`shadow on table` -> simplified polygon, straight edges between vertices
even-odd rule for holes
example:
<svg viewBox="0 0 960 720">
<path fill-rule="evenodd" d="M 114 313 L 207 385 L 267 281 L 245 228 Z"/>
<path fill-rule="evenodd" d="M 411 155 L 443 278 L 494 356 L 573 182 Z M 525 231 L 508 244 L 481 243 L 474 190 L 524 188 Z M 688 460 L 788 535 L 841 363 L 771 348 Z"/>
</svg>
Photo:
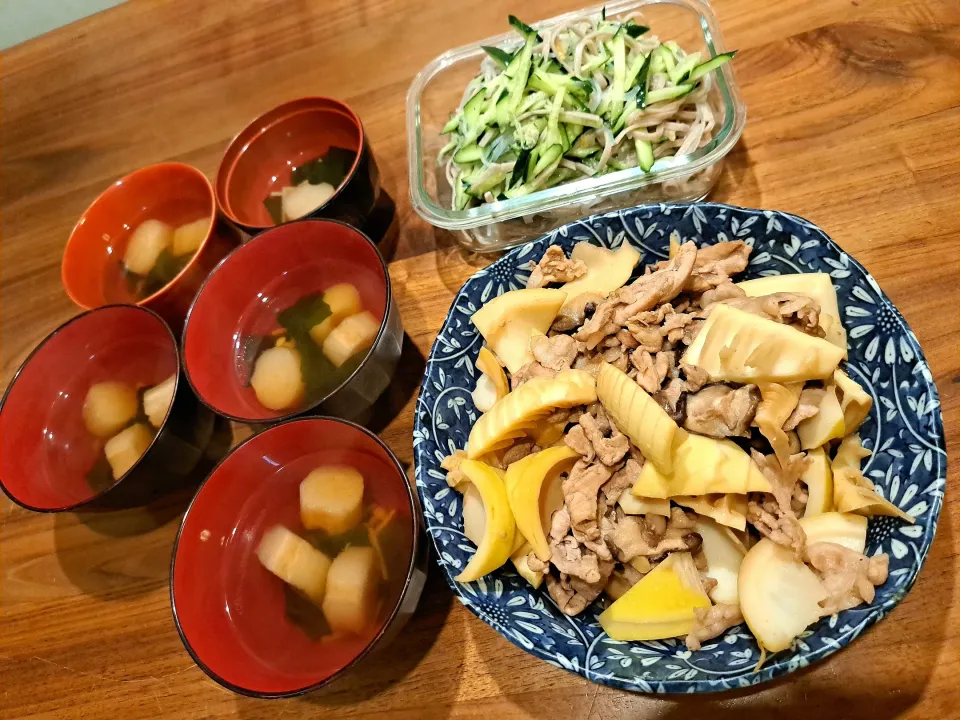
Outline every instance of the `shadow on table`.
<svg viewBox="0 0 960 720">
<path fill-rule="evenodd" d="M 909 608 L 899 608 L 847 648 L 811 666 L 756 687 L 697 696 L 648 696 L 601 687 L 585 720 L 657 718 L 661 720 L 769 720 L 885 720 L 911 716 L 911 710 L 923 696 L 932 677 L 946 639 L 950 607 L 957 582 L 950 566 L 956 529 L 945 512 L 927 566 L 910 596 Z M 487 669 L 505 698 L 532 717 L 548 716 L 543 697 L 573 686 L 581 686 L 576 694 L 583 696 L 585 684 L 580 678 L 558 673 L 538 673 L 536 692 L 528 686 L 523 667 L 534 661 L 528 657 L 521 663 L 511 647 L 495 658 L 483 657 Z M 932 705 L 925 716 L 941 718 L 956 717 L 960 690 L 955 684 L 938 695 L 926 698 Z"/>
<path fill-rule="evenodd" d="M 462 643 L 443 647 L 443 667 L 438 669 L 429 677 L 414 678 L 418 666 L 431 651 L 446 623 L 454 602 L 453 596 L 435 562 L 430 558 L 428 577 L 417 611 L 395 639 L 388 645 L 375 651 L 339 679 L 327 687 L 290 701 L 283 711 L 293 717 L 324 717 L 326 711 L 366 704 L 369 712 L 386 717 L 389 709 L 403 705 L 402 683 L 411 682 L 411 692 L 421 698 L 425 693 L 431 697 L 431 719 L 443 717 L 444 709 L 452 706 L 464 664 Z M 238 717 L 250 719 L 268 717 L 264 712 L 265 701 L 244 697 L 236 697 L 235 702 Z M 413 690 L 413 682 L 429 686 L 425 691 L 422 685 Z"/>
<path fill-rule="evenodd" d="M 66 577 L 84 593 L 103 599 L 126 599 L 148 593 L 168 583 L 172 547 L 180 519 L 203 481 L 230 446 L 232 435 L 229 422 L 218 419 L 208 451 L 190 474 L 181 479 L 164 494 L 141 506 L 117 509 L 83 510 L 56 514 L 53 527 L 54 545 L 58 562 Z"/>
<path fill-rule="evenodd" d="M 391 423 L 418 391 L 424 376 L 426 360 L 410 336 L 404 333 L 400 357 L 392 381 L 384 392 L 371 408 L 368 421 L 364 424 L 372 431 L 379 434 Z"/>
<path fill-rule="evenodd" d="M 729 203 L 746 207 L 762 207 L 762 195 L 749 147 L 742 138 L 726 157 L 725 164 L 717 185 L 707 199 L 714 202 Z"/>
</svg>

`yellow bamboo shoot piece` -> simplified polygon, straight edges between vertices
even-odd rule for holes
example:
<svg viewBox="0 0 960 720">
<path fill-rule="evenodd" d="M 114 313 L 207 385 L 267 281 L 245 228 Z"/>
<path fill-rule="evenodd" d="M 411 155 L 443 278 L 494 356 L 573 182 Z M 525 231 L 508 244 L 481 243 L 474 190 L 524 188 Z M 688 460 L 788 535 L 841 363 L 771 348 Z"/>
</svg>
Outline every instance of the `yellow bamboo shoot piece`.
<svg viewBox="0 0 960 720">
<path fill-rule="evenodd" d="M 549 530 L 553 513 L 564 505 L 559 475 L 569 471 L 580 457 L 577 452 L 564 445 L 545 449 L 520 461 L 523 465 L 517 480 L 508 479 L 510 508 L 519 531 L 543 562 L 549 561 L 551 554 L 546 536 Z M 508 468 L 507 475 L 511 477 L 511 471 L 518 462 Z"/>
<path fill-rule="evenodd" d="M 832 464 L 834 488 L 834 506 L 838 512 L 850 512 L 866 516 L 882 515 L 899 517 L 910 523 L 916 523 L 915 518 L 875 492 L 874 485 L 860 472 L 860 459 L 869 455 L 870 451 L 862 447 L 859 436 L 855 434 L 847 437 L 842 441 Z"/>
<path fill-rule="evenodd" d="M 331 535 L 343 534 L 354 527 L 362 520 L 363 512 L 364 478 L 355 468 L 346 466 L 328 466 L 317 468 L 310 472 L 300 484 L 299 489 L 301 521 L 305 528 L 322 530 Z"/>
<path fill-rule="evenodd" d="M 321 322 L 310 329 L 309 333 L 313 341 L 321 347 L 328 336 L 343 320 L 362 311 L 362 302 L 357 288 L 352 283 L 339 283 L 328 288 L 323 294 L 323 300 L 330 309 L 330 315 Z"/>
<path fill-rule="evenodd" d="M 829 512 L 833 509 L 834 492 L 832 471 L 829 458 L 823 447 L 810 450 L 807 454 L 808 462 L 800 479 L 806 484 L 808 493 L 808 501 L 802 517 L 806 518 Z"/>
<path fill-rule="evenodd" d="M 827 593 L 815 573 L 806 565 L 795 558 L 793 551 L 764 538 L 749 550 L 740 567 L 738 579 L 738 591 L 740 607 L 747 625 L 762 647 L 773 653 L 789 648 L 793 640 L 821 617 L 820 602 L 827 597 Z"/>
<path fill-rule="evenodd" d="M 375 622 L 379 603 L 379 588 L 381 581 L 379 562 L 373 547 L 348 546 L 338 554 L 329 567 L 322 607 L 325 618 L 335 634 L 361 633 Z"/>
<path fill-rule="evenodd" d="M 844 418 L 845 434 L 850 434 L 856 431 L 867 417 L 872 406 L 872 398 L 860 385 L 853 380 L 842 370 L 838 368 L 834 374 L 834 381 Z"/>
<path fill-rule="evenodd" d="M 154 435 L 146 425 L 137 423 L 125 429 L 105 443 L 104 452 L 107 460 L 111 467 L 114 478 L 118 479 L 132 468 L 146 451 L 153 440 Z"/>
<path fill-rule="evenodd" d="M 161 383 L 146 390 L 143 396 L 143 402 L 144 412 L 153 427 L 158 428 L 162 425 L 173 399 L 177 379 L 177 375 L 173 374 Z"/>
<path fill-rule="evenodd" d="M 256 553 L 262 565 L 273 574 L 300 591 L 319 606 L 323 601 L 331 561 L 325 554 L 315 548 L 308 542 L 284 527 L 276 526 L 265 532 L 258 546 Z"/>
<path fill-rule="evenodd" d="M 656 465 L 661 472 L 670 474 L 674 463 L 674 455 L 678 446 L 687 435 L 667 414 L 663 408 L 630 377 L 609 363 L 602 363 L 597 380 L 597 394 L 605 409 L 620 431 L 628 436 L 649 462 Z"/>
<path fill-rule="evenodd" d="M 795 328 L 722 304 L 714 309 L 683 357 L 683 362 L 700 367 L 708 373 L 712 381 L 724 381 L 745 383 L 762 382 L 785 383 L 830 378 L 845 354 L 844 350 L 822 339 L 807 335 Z"/>
<path fill-rule="evenodd" d="M 487 465 L 470 459 L 461 462 L 460 469 L 477 490 L 483 502 L 485 517 L 483 536 L 477 550 L 465 568 L 455 579 L 459 582 L 468 582 L 473 581 L 497 569 L 507 561 L 513 552 L 516 528 L 504 482 L 500 475 Z"/>
<path fill-rule="evenodd" d="M 837 295 L 828 273 L 800 273 L 765 277 L 736 283 L 750 297 L 757 297 L 782 292 L 789 292 L 812 298 L 820 305 L 820 325 L 825 332 L 825 339 L 843 350 L 846 357 L 847 343 L 846 334 L 840 319 Z"/>
<path fill-rule="evenodd" d="M 536 421 L 556 409 L 589 404 L 597 400 L 596 382 L 593 376 L 583 370 L 566 370 L 559 373 L 555 378 L 539 377 L 525 383 L 504 397 L 478 419 L 471 430 L 466 450 L 470 459 L 476 459 L 507 444 L 516 438 L 521 437 L 536 425 Z"/>
<path fill-rule="evenodd" d="M 865 552 L 868 522 L 866 517 L 850 513 L 826 512 L 815 516 L 805 517 L 800 520 L 800 524 L 805 533 L 807 546 L 820 542 L 829 542 L 841 545 L 861 554 Z"/>
<path fill-rule="evenodd" d="M 711 603 L 703 589 L 700 577 L 691 555 L 684 552 L 672 553 L 599 616 L 599 623 L 611 638 L 623 641 L 664 639 L 688 634 L 695 624 L 695 609 L 709 607 Z"/>
<path fill-rule="evenodd" d="M 677 504 L 691 509 L 703 516 L 711 518 L 719 524 L 742 531 L 746 529 L 747 497 L 742 494 L 708 494 L 710 495 L 684 496 L 675 496 L 670 499 Z"/>
<path fill-rule="evenodd" d="M 712 438 L 687 432 L 686 437 L 676 450 L 673 473 L 662 473 L 651 463 L 645 463 L 639 478 L 631 490 L 637 497 L 670 498 L 677 496 L 697 496 L 711 494 L 727 494 L 744 495 L 750 492 L 771 492 L 770 483 L 747 453 L 730 440 Z"/>
<path fill-rule="evenodd" d="M 539 588 L 543 580 L 544 574 L 539 571 L 534 571 L 529 567 L 528 558 L 530 552 L 532 552 L 532 548 L 529 543 L 524 542 L 513 554 L 510 559 L 518 573 L 522 577 L 535 589 Z"/>
<path fill-rule="evenodd" d="M 302 401 L 305 390 L 301 370 L 301 356 L 295 349 L 288 347 L 273 347 L 262 352 L 256 359 L 250 382 L 258 401 L 265 407 L 271 410 L 280 410 L 292 408 Z"/>
<path fill-rule="evenodd" d="M 490 300 L 471 317 L 472 321 L 486 341 L 487 345 L 504 363 L 510 372 L 514 373 L 533 359 L 529 346 L 531 332 L 536 331 L 546 334 L 567 296 L 562 290 L 540 288 L 511 291 Z"/>
<path fill-rule="evenodd" d="M 595 293 L 605 298 L 615 290 L 623 286 L 629 279 L 640 257 L 640 253 L 625 240 L 615 251 L 598 246 L 586 241 L 575 244 L 571 253 L 571 259 L 582 261 L 586 267 L 586 273 L 581 277 L 562 285 L 560 289 L 567 294 L 564 306 L 573 301 L 576 297 L 585 293 Z"/>
<path fill-rule="evenodd" d="M 845 425 L 844 414 L 837 397 L 837 385 L 830 384 L 825 387 L 824 394 L 820 402 L 817 414 L 800 422 L 796 428 L 801 444 L 801 449 L 808 450 L 822 446 L 834 439 L 842 438 L 845 434 Z"/>
<path fill-rule="evenodd" d="M 377 337 L 381 324 L 373 314 L 367 311 L 363 311 L 350 316 L 340 322 L 329 334 L 323 342 L 322 349 L 323 353 L 336 367 L 340 367 L 356 354 L 369 348 Z"/>
<path fill-rule="evenodd" d="M 137 416 L 138 408 L 138 400 L 136 390 L 129 384 L 117 381 L 108 381 L 94 384 L 88 389 L 82 409 L 82 414 L 85 427 L 92 434 L 101 438 L 112 437 Z"/>
</svg>

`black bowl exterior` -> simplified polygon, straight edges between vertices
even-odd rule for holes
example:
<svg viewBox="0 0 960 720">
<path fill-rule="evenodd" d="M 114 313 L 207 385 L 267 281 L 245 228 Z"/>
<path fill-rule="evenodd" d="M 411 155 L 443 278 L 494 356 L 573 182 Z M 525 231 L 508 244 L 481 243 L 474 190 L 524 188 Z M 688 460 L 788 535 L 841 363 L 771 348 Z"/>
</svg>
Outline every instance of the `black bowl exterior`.
<svg viewBox="0 0 960 720">
<path fill-rule="evenodd" d="M 380 179 L 378 166 L 365 136 L 353 174 L 349 175 L 331 200 L 308 215 L 311 218 L 333 219 L 341 221 L 362 231 L 366 230 L 371 215 L 380 195 Z"/>
<path fill-rule="evenodd" d="M 161 496 L 191 485 L 197 486 L 207 472 L 225 453 L 230 443 L 224 441 L 223 435 L 229 432 L 229 425 L 198 401 L 181 368 L 171 409 L 155 440 L 141 459 L 128 473 L 103 493 L 82 504 L 87 509 L 119 509 L 145 505 Z"/>
<path fill-rule="evenodd" d="M 387 314 L 380 334 L 356 373 L 315 410 L 307 410 L 312 414 L 319 412 L 336 416 L 348 420 L 364 424 L 370 419 L 370 411 L 373 404 L 388 387 L 393 377 L 400 357 L 404 333 L 397 304 L 388 285 Z"/>
</svg>

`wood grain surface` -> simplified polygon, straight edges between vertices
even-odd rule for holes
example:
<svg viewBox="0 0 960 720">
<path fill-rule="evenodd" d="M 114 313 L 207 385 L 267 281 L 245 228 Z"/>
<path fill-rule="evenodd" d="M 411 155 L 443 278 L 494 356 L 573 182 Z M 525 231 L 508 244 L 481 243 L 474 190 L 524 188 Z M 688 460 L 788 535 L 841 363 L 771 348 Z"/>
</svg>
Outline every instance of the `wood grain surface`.
<svg viewBox="0 0 960 720">
<path fill-rule="evenodd" d="M 455 603 L 439 572 L 433 572 L 417 615 L 400 640 L 328 690 L 298 700 L 260 701 L 233 695 L 215 685 L 190 661 L 173 628 L 167 589 L 171 544 L 188 496 L 126 513 L 37 515 L 0 501 L 0 718 L 425 718 L 714 718 L 960 718 L 960 502 L 957 498 L 960 390 L 960 171 L 960 5 L 954 0 L 714 0 L 728 46 L 742 49 L 734 65 L 748 111 L 747 131 L 730 157 L 713 200 L 794 212 L 817 223 L 870 270 L 912 325 L 928 357 L 942 401 L 951 469 L 937 538 L 914 590 L 891 616 L 844 651 L 811 668 L 752 691 L 696 698 L 649 698 L 604 688 L 547 665 L 520 651 Z M 510 11 L 531 22 L 578 7 L 578 0 L 231 0 L 133 1 L 2 53 L 0 132 L 2 167 L 0 332 L 3 383 L 42 336 L 76 312 L 59 285 L 60 258 L 69 230 L 86 205 L 110 182 L 133 168 L 170 158 L 192 163 L 212 177 L 227 142 L 249 119 L 281 101 L 307 94 L 335 95 L 352 105 L 363 119 L 387 189 L 398 205 L 399 240 L 391 271 L 409 339 L 398 378 L 381 417 L 382 435 L 405 463 L 412 463 L 412 412 L 424 358 L 460 284 L 486 260 L 464 256 L 449 233 L 433 230 L 410 210 L 406 177 L 405 94 L 413 77 L 430 59 L 447 49 L 503 31 Z"/>
</svg>

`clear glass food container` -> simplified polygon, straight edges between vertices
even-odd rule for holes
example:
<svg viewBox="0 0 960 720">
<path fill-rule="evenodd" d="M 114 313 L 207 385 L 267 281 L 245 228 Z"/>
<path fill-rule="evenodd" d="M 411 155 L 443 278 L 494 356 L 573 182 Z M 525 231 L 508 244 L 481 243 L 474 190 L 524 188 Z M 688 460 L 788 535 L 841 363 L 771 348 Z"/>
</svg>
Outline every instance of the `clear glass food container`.
<svg viewBox="0 0 960 720">
<path fill-rule="evenodd" d="M 509 32 L 443 53 L 426 66 L 415 78 L 407 95 L 407 123 L 410 196 L 414 210 L 434 226 L 458 232 L 460 243 L 474 252 L 494 252 L 524 243 L 563 224 L 597 213 L 648 203 L 703 200 L 719 178 L 725 156 L 740 138 L 747 115 L 729 62 L 712 74 L 716 105 L 721 108 L 716 134 L 707 145 L 681 158 L 660 158 L 650 172 L 632 168 L 563 184 L 524 196 L 485 204 L 458 211 L 451 208 L 452 190 L 436 157 L 448 140 L 440 131 L 459 104 L 467 84 L 478 73 L 485 54 L 482 45 L 515 49 L 522 41 L 517 33 Z M 607 19 L 620 22 L 632 17 L 664 41 L 674 40 L 688 53 L 699 51 L 704 59 L 726 52 L 714 14 L 705 0 L 623 0 L 605 5 Z M 599 5 L 532 24 L 539 29 L 602 12 Z"/>
</svg>

